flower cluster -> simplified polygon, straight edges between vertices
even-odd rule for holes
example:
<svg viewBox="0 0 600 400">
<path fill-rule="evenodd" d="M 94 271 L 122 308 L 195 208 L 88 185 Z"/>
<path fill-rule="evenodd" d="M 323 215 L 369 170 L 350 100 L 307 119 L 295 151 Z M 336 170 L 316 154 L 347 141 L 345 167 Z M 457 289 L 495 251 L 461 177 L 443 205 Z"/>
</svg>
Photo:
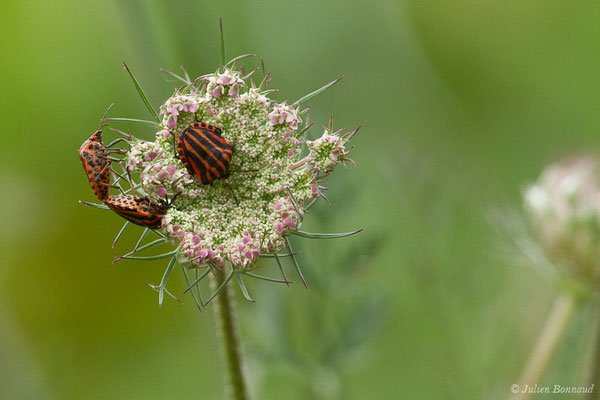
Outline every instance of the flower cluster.
<svg viewBox="0 0 600 400">
<path fill-rule="evenodd" d="M 196 83 L 176 92 L 160 107 L 161 124 L 153 142 L 136 141 L 127 155 L 127 167 L 130 172 L 138 174 L 144 191 L 155 199 L 177 196 L 161 223 L 164 231 L 180 248 L 179 261 L 190 266 L 222 266 L 226 261 L 243 270 L 252 269 L 261 254 L 281 252 L 286 246 L 285 236 L 300 228 L 308 200 L 321 196 L 324 189 L 324 179 L 336 165 L 347 160 L 346 144 L 354 132 L 343 134 L 326 129 L 322 137 L 309 142 L 303 137 L 306 130 L 300 130 L 302 112 L 297 104 L 279 103 L 269 99 L 267 90 L 255 87 L 251 80 L 246 81 L 239 70 L 222 67 L 215 73 L 199 78 Z M 225 180 L 217 180 L 209 185 L 204 185 L 186 169 L 176 153 L 174 145 L 182 131 L 196 120 L 221 128 L 223 138 L 233 145 L 234 152 L 230 165 L 230 176 Z M 307 147 L 310 153 L 302 158 L 302 150 Z"/>
<path fill-rule="evenodd" d="M 194 180 L 185 169 L 180 169 L 174 157 L 165 157 L 163 153 L 167 150 L 158 146 L 156 142 L 147 142 L 138 140 L 133 143 L 127 159 L 127 168 L 129 172 L 140 171 L 141 184 L 147 194 L 155 194 L 157 198 L 163 198 L 169 193 L 174 193 L 183 191 L 183 184 L 190 183 Z M 163 132 L 157 132 L 157 136 L 164 137 Z"/>
<path fill-rule="evenodd" d="M 198 104 L 199 100 L 197 95 L 192 94 L 190 95 L 179 95 L 171 97 L 165 102 L 161 108 L 161 112 L 163 117 L 162 123 L 167 129 L 183 128 L 193 122 L 193 118 L 191 118 L 198 109 Z M 183 118 L 180 122 L 180 112 Z M 164 130 L 163 135 L 166 133 Z"/>
<path fill-rule="evenodd" d="M 293 108 L 288 105 L 285 102 L 281 104 L 274 107 L 272 112 L 268 116 L 270 121 L 272 125 L 281 127 L 286 129 L 286 133 L 290 133 L 298 129 L 298 123 L 302 122 L 298 116 L 298 112 L 297 108 Z"/>
<path fill-rule="evenodd" d="M 570 276 L 586 282 L 598 282 L 600 277 L 600 216 L 600 163 L 595 157 L 585 157 L 568 159 L 549 167 L 542 175 L 536 184 L 530 186 L 525 193 L 525 206 L 539 242 L 551 260 Z"/>
<path fill-rule="evenodd" d="M 345 145 L 349 139 L 349 137 L 343 137 L 340 130 L 331 134 L 326 128 L 324 134 L 319 138 L 313 141 L 307 141 L 307 144 L 310 151 L 308 158 L 308 163 L 317 169 L 327 172 L 331 172 L 337 165 L 346 161 L 355 162 L 347 157 L 347 154 L 351 151 L 346 151 Z"/>
<path fill-rule="evenodd" d="M 214 98 L 217 99 L 223 95 L 226 94 L 232 98 L 238 97 L 240 87 L 246 86 L 239 73 L 233 71 L 227 70 L 222 73 L 216 73 L 208 78 L 207 92 Z"/>
<path fill-rule="evenodd" d="M 296 208 L 292 199 L 290 198 L 284 198 L 271 206 L 273 213 L 272 212 L 273 221 L 275 221 L 274 226 L 276 233 L 283 236 L 291 231 L 296 231 L 301 221 L 301 214 Z"/>
</svg>

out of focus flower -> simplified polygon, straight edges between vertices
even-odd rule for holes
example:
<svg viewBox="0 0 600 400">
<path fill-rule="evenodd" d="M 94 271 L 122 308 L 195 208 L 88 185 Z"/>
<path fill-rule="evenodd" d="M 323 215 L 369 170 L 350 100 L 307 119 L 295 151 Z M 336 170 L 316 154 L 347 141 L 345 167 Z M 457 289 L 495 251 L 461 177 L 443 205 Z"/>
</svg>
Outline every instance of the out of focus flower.
<svg viewBox="0 0 600 400">
<path fill-rule="evenodd" d="M 597 285 L 600 274 L 600 164 L 597 158 L 590 156 L 570 158 L 548 167 L 535 184 L 528 187 L 524 194 L 526 211 L 534 229 L 536 237 L 549 258 L 564 273 L 588 285 Z"/>
</svg>

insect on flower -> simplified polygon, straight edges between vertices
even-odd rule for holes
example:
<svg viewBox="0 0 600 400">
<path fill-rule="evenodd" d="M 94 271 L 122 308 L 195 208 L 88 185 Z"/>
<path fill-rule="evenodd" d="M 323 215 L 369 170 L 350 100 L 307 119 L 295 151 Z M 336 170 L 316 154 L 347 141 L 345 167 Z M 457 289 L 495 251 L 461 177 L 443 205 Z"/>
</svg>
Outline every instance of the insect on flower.
<svg viewBox="0 0 600 400">
<path fill-rule="evenodd" d="M 111 210 L 127 220 L 135 224 L 152 229 L 156 229 L 161 227 L 161 222 L 163 217 L 167 212 L 177 194 L 172 198 L 170 203 L 164 200 L 155 200 L 147 196 L 143 197 L 135 195 L 120 194 L 118 195 L 109 195 L 104 202 Z"/>
<path fill-rule="evenodd" d="M 108 196 L 109 189 L 113 187 L 110 183 L 111 162 L 115 161 L 119 163 L 119 159 L 108 157 L 113 153 L 123 154 L 126 152 L 121 149 L 110 149 L 114 144 L 127 140 L 123 138 L 119 138 L 105 146 L 102 140 L 102 129 L 106 115 L 112 106 L 112 103 L 103 116 L 99 129 L 90 136 L 90 138 L 83 142 L 79 150 L 79 156 L 91 187 L 98 199 L 104 201 Z"/>
<path fill-rule="evenodd" d="M 230 164 L 233 153 L 233 146 L 223 138 L 221 136 L 222 131 L 218 127 L 202 122 L 195 122 L 186 128 L 179 137 L 178 142 L 178 157 L 190 173 L 195 176 L 203 184 L 210 184 L 217 179 L 226 179 L 230 174 Z"/>
</svg>

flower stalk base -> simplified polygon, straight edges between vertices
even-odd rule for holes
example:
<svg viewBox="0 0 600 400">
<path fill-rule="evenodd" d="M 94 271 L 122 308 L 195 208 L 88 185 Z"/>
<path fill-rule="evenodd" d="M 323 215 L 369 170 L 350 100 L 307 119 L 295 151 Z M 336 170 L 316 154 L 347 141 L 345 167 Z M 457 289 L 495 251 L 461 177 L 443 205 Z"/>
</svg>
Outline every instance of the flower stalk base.
<svg viewBox="0 0 600 400">
<path fill-rule="evenodd" d="M 577 300 L 575 295 L 571 293 L 561 293 L 555 301 L 549 316 L 532 352 L 519 381 L 518 388 L 522 389 L 528 387 L 541 384 L 541 380 L 549 365 L 562 339 L 577 306 Z M 519 390 L 510 397 L 510 400 L 525 400 L 530 398 L 533 393 L 526 390 Z"/>
<path fill-rule="evenodd" d="M 218 296 L 215 297 L 215 314 L 217 325 L 222 344 L 222 349 L 224 361 L 227 369 L 226 388 L 226 398 L 233 400 L 250 400 L 243 371 L 235 317 L 234 302 L 231 291 L 230 285 L 226 285 Z M 214 291 L 226 280 L 226 275 L 224 271 L 215 269 L 215 273 L 211 280 Z"/>
</svg>

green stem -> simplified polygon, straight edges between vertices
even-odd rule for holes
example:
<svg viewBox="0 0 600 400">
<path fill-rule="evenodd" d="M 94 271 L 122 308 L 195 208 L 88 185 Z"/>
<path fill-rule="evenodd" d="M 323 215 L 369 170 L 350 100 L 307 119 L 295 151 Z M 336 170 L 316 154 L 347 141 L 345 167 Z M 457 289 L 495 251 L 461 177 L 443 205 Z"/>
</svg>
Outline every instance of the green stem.
<svg viewBox="0 0 600 400">
<path fill-rule="evenodd" d="M 226 390 L 227 398 L 233 400 L 250 400 L 245 382 L 242 366 L 240 347 L 236 330 L 236 325 L 234 311 L 234 300 L 231 292 L 230 285 L 226 285 L 219 295 L 214 299 L 217 304 L 214 304 L 218 330 L 222 341 L 222 349 L 227 369 Z M 215 274 L 211 282 L 214 291 L 225 281 L 226 275 L 224 271 L 215 270 Z"/>
<path fill-rule="evenodd" d="M 510 400 L 524 400 L 530 398 L 533 393 L 530 392 L 526 389 L 532 389 L 537 385 L 541 385 L 540 381 L 546 371 L 567 328 L 576 308 L 576 299 L 574 295 L 570 293 L 563 292 L 556 299 L 543 329 L 538 339 L 527 363 L 519 381 L 517 392 L 511 396 Z"/>
<path fill-rule="evenodd" d="M 583 364 L 587 367 L 583 370 L 586 375 L 583 385 L 588 386 L 594 385 L 594 389 L 599 388 L 600 386 L 600 300 L 596 294 L 591 303 L 592 319 L 589 330 L 589 337 L 585 353 L 588 357 L 587 361 Z M 600 400 L 600 390 L 592 390 L 592 392 L 581 396 L 582 399 L 591 400 Z"/>
</svg>

